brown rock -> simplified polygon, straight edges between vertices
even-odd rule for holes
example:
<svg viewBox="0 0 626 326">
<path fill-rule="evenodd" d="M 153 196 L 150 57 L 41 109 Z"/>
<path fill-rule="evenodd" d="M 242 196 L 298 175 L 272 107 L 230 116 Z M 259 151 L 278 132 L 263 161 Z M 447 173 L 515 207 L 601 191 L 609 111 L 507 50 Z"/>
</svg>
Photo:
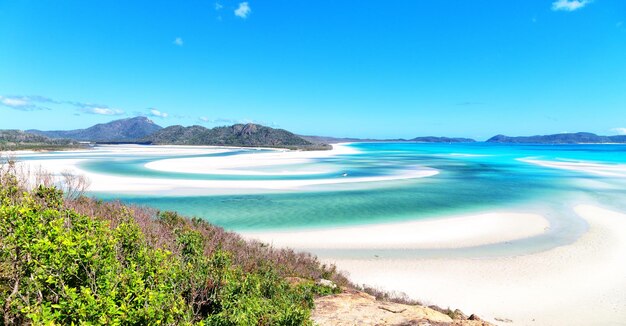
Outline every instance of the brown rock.
<svg viewBox="0 0 626 326">
<path fill-rule="evenodd" d="M 487 326 L 492 325 L 481 320 L 475 315 L 470 316 L 471 320 L 454 320 L 448 315 L 427 307 L 416 305 L 409 305 L 383 301 L 378 301 L 372 296 L 366 293 L 349 289 L 343 289 L 342 293 L 323 297 L 315 299 L 315 308 L 312 313 L 312 320 L 316 325 L 325 326 L 352 326 L 361 325 L 365 326 L 372 325 L 393 325 L 398 326 L 402 325 L 411 326 L 417 325 L 422 326 Z"/>
<path fill-rule="evenodd" d="M 468 318 L 468 316 L 464 314 L 461 310 L 457 309 L 453 311 L 453 316 L 452 318 L 456 320 L 467 320 Z"/>
<path fill-rule="evenodd" d="M 406 305 L 389 302 L 376 301 L 375 297 L 365 293 L 353 290 L 344 290 L 342 293 L 334 295 L 322 297 L 315 299 L 315 308 L 312 314 L 312 318 L 315 323 L 319 325 L 348 326 L 359 325 L 446 325 L 452 322 L 451 318 L 441 313 L 426 307 Z"/>
</svg>

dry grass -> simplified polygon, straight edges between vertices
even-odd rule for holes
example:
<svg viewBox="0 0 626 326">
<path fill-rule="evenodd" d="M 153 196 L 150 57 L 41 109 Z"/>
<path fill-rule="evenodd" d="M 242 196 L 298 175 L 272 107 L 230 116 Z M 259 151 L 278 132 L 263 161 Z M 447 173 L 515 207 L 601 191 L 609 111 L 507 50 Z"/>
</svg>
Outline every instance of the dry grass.
<svg viewBox="0 0 626 326">
<path fill-rule="evenodd" d="M 175 240 L 177 230 L 191 229 L 198 232 L 202 235 L 205 242 L 205 254 L 209 255 L 219 248 L 229 252 L 234 263 L 246 271 L 256 270 L 266 264 L 271 264 L 284 277 L 298 276 L 316 280 L 321 279 L 329 279 L 339 285 L 352 287 L 346 277 L 337 271 L 334 265 L 321 264 L 317 258 L 309 253 L 299 252 L 289 249 L 278 249 L 257 241 L 249 241 L 244 239 L 236 233 L 226 231 L 222 228 L 197 218 L 191 219 L 180 216 L 174 212 L 162 212 L 148 207 L 128 206 L 118 201 L 106 202 L 81 196 L 80 198 L 66 200 L 66 206 L 82 214 L 98 217 L 109 222 L 112 227 L 116 226 L 120 221 L 120 216 L 126 216 L 130 214 L 137 222 L 150 245 L 161 248 L 177 253 L 180 249 Z"/>
</svg>

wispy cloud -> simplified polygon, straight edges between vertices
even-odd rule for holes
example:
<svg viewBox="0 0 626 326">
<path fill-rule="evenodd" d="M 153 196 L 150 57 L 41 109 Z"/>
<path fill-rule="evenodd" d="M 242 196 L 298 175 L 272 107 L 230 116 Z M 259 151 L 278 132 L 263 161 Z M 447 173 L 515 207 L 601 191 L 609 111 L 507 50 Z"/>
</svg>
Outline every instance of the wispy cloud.
<svg viewBox="0 0 626 326">
<path fill-rule="evenodd" d="M 9 97 L 5 98 L 4 97 L 0 99 L 3 105 L 11 107 L 17 107 L 17 108 L 25 106 L 29 104 L 28 102 L 22 99 L 18 98 L 13 98 Z"/>
<path fill-rule="evenodd" d="M 166 118 L 169 116 L 168 113 L 157 110 L 157 109 L 152 108 L 150 109 L 149 110 L 149 115 L 153 117 Z"/>
<path fill-rule="evenodd" d="M 74 106 L 80 109 L 99 108 L 108 108 L 108 106 L 106 105 L 92 103 L 88 103 L 73 101 L 58 101 L 54 103 L 63 104 L 68 104 L 72 106 Z"/>
<path fill-rule="evenodd" d="M 66 106 L 74 107 L 77 111 L 77 113 L 83 113 L 101 115 L 121 115 L 126 114 L 124 110 L 109 107 L 107 105 L 66 100 L 59 100 L 37 95 L 32 95 L 26 96 L 22 95 L 16 96 L 7 96 L 0 95 L 0 106 L 3 106 L 18 110 L 25 111 L 51 110 L 50 106 L 55 108 L 61 106 L 61 107 Z"/>
<path fill-rule="evenodd" d="M 0 106 L 2 106 L 17 110 L 26 111 L 49 110 L 49 108 L 40 104 L 45 103 L 55 103 L 51 99 L 40 96 L 0 96 Z"/>
<path fill-rule="evenodd" d="M 111 116 L 118 115 L 122 115 L 126 113 L 122 110 L 120 109 L 116 109 L 105 107 L 87 107 L 79 109 L 81 112 L 89 114 L 104 115 Z"/>
<path fill-rule="evenodd" d="M 223 7 L 223 5 L 218 2 L 216 2 L 215 5 L 215 10 L 218 11 L 222 9 Z"/>
<path fill-rule="evenodd" d="M 108 116 L 117 115 L 121 115 L 125 114 L 125 111 L 120 109 L 110 108 L 109 106 L 101 104 L 89 103 L 82 102 L 76 101 L 55 101 L 55 103 L 63 104 L 67 104 L 73 106 L 77 108 L 79 112 L 90 114 L 103 115 L 110 115 Z"/>
<path fill-rule="evenodd" d="M 249 15 L 251 13 L 251 9 L 248 3 L 249 2 L 241 2 L 243 3 L 239 3 L 239 5 L 237 9 L 235 9 L 234 14 L 239 17 L 243 19 L 246 19 Z"/>
<path fill-rule="evenodd" d="M 592 0 L 557 0 L 552 3 L 552 10 L 557 11 L 574 11 L 580 9 L 584 7 L 592 2 Z"/>
<path fill-rule="evenodd" d="M 182 38 L 178 37 L 173 41 L 173 45 L 174 44 L 178 46 L 183 46 L 184 44 L 184 42 Z"/>
<path fill-rule="evenodd" d="M 241 121 L 236 119 L 220 118 L 216 118 L 214 119 L 203 116 L 202 116 L 198 118 L 199 121 L 203 123 L 214 124 L 220 124 L 224 125 L 229 124 L 233 124 L 242 123 Z"/>
<path fill-rule="evenodd" d="M 612 129 L 611 130 L 611 131 L 617 134 L 622 135 L 626 135 L 626 128 L 614 128 Z"/>
</svg>

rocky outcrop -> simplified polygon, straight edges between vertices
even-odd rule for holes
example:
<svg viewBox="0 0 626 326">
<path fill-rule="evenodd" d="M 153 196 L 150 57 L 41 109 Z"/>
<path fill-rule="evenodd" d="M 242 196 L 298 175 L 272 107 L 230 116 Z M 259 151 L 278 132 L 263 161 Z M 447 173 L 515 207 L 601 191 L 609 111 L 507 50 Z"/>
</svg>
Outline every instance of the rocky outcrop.
<svg viewBox="0 0 626 326">
<path fill-rule="evenodd" d="M 416 305 L 409 305 L 383 301 L 377 301 L 374 296 L 355 290 L 344 289 L 341 293 L 315 299 L 315 308 L 312 314 L 312 318 L 315 324 L 323 326 L 329 325 L 336 326 L 371 325 L 459 325 L 475 326 L 490 325 L 474 315 L 470 316 L 471 320 L 467 319 L 462 320 L 454 319 L 443 313 L 427 307 Z"/>
</svg>

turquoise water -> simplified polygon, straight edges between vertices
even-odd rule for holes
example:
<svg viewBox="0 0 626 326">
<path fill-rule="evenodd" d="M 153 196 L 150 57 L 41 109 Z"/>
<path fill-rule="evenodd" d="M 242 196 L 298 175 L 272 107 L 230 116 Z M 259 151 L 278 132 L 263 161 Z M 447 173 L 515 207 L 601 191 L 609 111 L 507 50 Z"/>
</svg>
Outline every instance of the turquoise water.
<svg viewBox="0 0 626 326">
<path fill-rule="evenodd" d="M 626 162 L 626 145 L 569 145 L 565 146 L 466 144 L 449 144 L 377 143 L 350 145 L 362 152 L 358 154 L 334 156 L 315 160 L 307 165 L 330 165 L 338 172 L 308 175 L 277 176 L 253 175 L 220 175 L 162 172 L 143 168 L 144 163 L 160 159 L 159 157 L 121 158 L 114 160 L 94 160 L 80 165 L 83 169 L 100 173 L 179 179 L 260 180 L 330 178 L 341 178 L 341 172 L 346 171 L 350 177 L 388 175 L 411 166 L 419 165 L 437 169 L 440 173 L 433 177 L 395 181 L 379 182 L 354 188 L 343 184 L 280 193 L 198 196 L 152 196 L 148 194 L 124 195 L 120 198 L 126 202 L 153 206 L 161 209 L 176 210 L 188 215 L 201 217 L 231 230 L 248 230 L 319 227 L 397 221 L 518 206 L 531 202 L 542 205 L 558 203 L 575 193 L 585 193 L 597 197 L 598 191 L 622 195 L 621 191 L 604 191 L 593 188 L 585 189 L 577 184 L 581 180 L 615 181 L 604 177 L 538 166 L 516 160 L 529 157 L 545 160 L 569 160 L 612 164 Z M 119 198 L 118 194 L 102 194 L 98 197 L 110 199 Z M 228 154 L 221 153 L 212 155 L 238 155 L 241 151 Z"/>
<path fill-rule="evenodd" d="M 359 183 L 341 183 L 303 187 L 281 191 L 225 191 L 215 190 L 212 195 L 193 195 L 174 189 L 166 193 L 137 192 L 95 193 L 97 197 L 107 200 L 118 199 L 128 203 L 150 206 L 165 210 L 175 210 L 185 215 L 200 217 L 231 230 L 242 231 L 305 229 L 404 221 L 500 210 L 539 213 L 550 219 L 551 229 L 546 235 L 516 242 L 508 251 L 535 246 L 537 250 L 572 241 L 584 231 L 585 224 L 572 213 L 572 206 L 583 201 L 621 210 L 626 209 L 626 175 L 602 175 L 542 166 L 520 161 L 525 158 L 553 162 L 581 162 L 598 164 L 602 167 L 614 168 L 626 163 L 626 145 L 498 145 L 482 143 L 466 144 L 362 143 L 349 145 L 359 153 L 325 157 L 294 165 L 258 167 L 253 168 L 262 172 L 289 170 L 297 173 L 293 175 L 235 175 L 165 172 L 147 169 L 144 165 L 150 162 L 171 158 L 229 156 L 236 161 L 238 155 L 264 153 L 269 151 L 238 149 L 223 153 L 177 155 L 173 153 L 138 155 L 110 155 L 96 151 L 70 156 L 62 152 L 49 154 L 46 158 L 83 158 L 78 167 L 89 172 L 114 176 L 184 180 L 258 181 L 336 179 L 340 182 L 349 178 L 392 176 L 420 167 L 428 167 L 439 171 L 438 175 L 422 178 Z M 320 173 L 296 174 L 314 168 L 322 168 Z M 39 154 L 22 157 L 23 161 L 43 158 Z M 495 252 L 503 250 L 494 246 Z"/>
</svg>

